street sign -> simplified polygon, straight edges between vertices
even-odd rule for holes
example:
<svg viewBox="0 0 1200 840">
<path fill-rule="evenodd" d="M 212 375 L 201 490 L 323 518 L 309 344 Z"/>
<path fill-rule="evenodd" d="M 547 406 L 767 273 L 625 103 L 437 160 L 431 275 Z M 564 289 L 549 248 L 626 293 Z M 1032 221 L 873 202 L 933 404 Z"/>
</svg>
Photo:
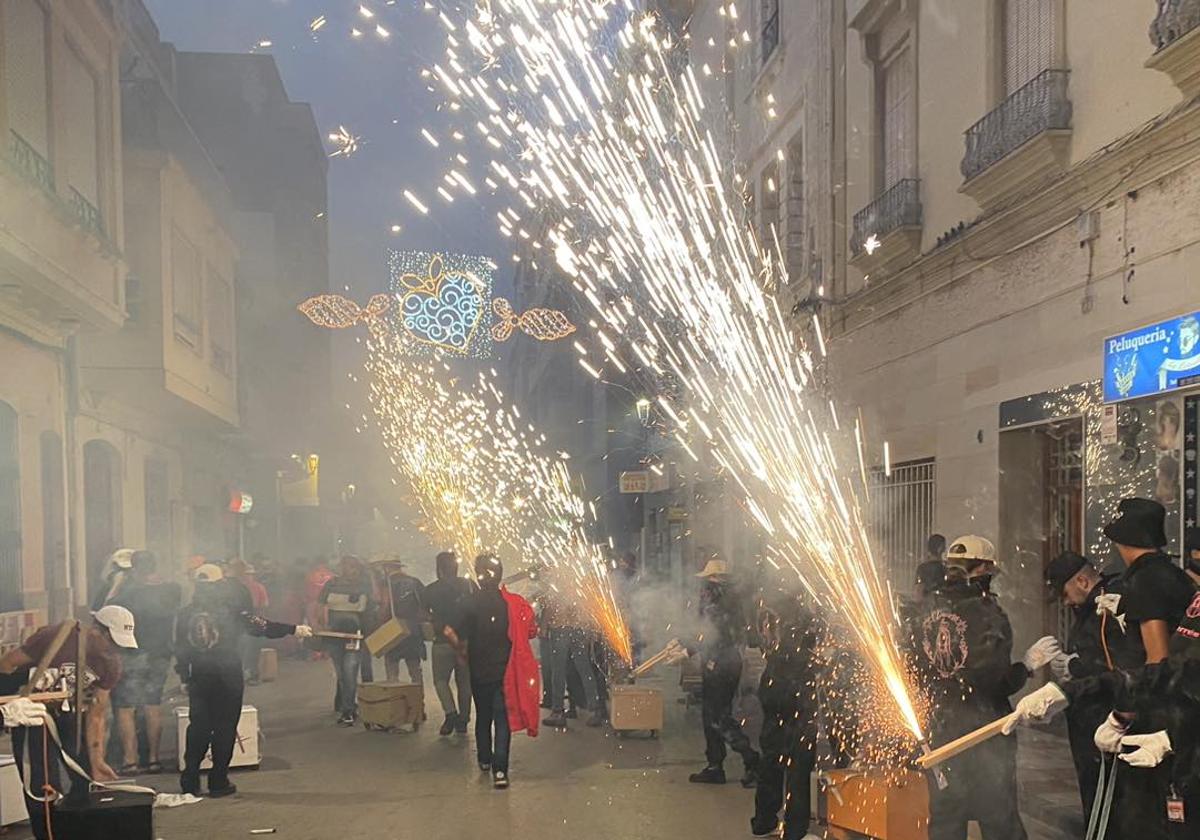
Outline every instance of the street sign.
<svg viewBox="0 0 1200 840">
<path fill-rule="evenodd" d="M 1186 386 L 1200 376 L 1200 312 L 1193 313 L 1104 339 L 1104 402 L 1113 402 L 1167 392 Z"/>
<path fill-rule="evenodd" d="M 620 474 L 619 481 L 620 494 L 639 494 L 648 492 L 650 483 L 650 475 L 648 471 L 642 470 L 636 471 L 624 471 Z"/>
</svg>

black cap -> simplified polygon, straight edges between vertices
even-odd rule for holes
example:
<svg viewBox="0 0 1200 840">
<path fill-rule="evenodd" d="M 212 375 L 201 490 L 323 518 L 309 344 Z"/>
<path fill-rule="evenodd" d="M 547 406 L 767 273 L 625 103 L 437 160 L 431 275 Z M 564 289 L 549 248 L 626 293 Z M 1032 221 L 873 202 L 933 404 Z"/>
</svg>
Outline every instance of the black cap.
<svg viewBox="0 0 1200 840">
<path fill-rule="evenodd" d="M 1125 498 L 1118 504 L 1118 516 L 1104 528 L 1104 535 L 1117 544 L 1140 548 L 1160 549 L 1168 544 L 1165 529 L 1165 509 L 1159 502 L 1141 498 Z"/>
<path fill-rule="evenodd" d="M 1088 558 L 1070 551 L 1064 551 L 1049 563 L 1045 571 L 1045 580 L 1048 587 L 1057 595 L 1061 595 L 1065 584 L 1069 581 L 1085 567 L 1094 565 Z"/>
</svg>

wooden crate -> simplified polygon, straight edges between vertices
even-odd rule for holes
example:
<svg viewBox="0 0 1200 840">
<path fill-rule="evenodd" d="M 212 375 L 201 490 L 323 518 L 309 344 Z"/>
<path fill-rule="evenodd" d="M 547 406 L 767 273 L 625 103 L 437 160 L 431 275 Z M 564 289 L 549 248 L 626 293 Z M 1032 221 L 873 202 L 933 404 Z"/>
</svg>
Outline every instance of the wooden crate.
<svg viewBox="0 0 1200 840">
<path fill-rule="evenodd" d="M 928 840 L 929 806 L 927 782 L 923 774 L 910 771 L 887 778 L 878 774 L 849 769 L 832 771 L 828 774 L 829 784 L 823 792 L 825 814 L 832 837 L 847 838 L 861 835 L 876 840 Z"/>
<path fill-rule="evenodd" d="M 611 692 L 610 719 L 612 727 L 616 732 L 637 731 L 646 731 L 656 734 L 662 729 L 664 716 L 663 697 L 661 690 L 630 685 L 614 685 Z"/>
</svg>

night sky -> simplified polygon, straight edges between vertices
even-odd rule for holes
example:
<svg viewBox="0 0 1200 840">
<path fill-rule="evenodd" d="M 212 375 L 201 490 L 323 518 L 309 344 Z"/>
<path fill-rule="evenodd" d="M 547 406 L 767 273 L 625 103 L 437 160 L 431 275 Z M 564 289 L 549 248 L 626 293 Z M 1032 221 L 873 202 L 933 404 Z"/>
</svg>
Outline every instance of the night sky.
<svg viewBox="0 0 1200 840">
<path fill-rule="evenodd" d="M 436 110 L 441 98 L 429 93 L 419 71 L 440 57 L 445 46 L 444 29 L 419 0 L 366 0 L 365 5 L 377 15 L 369 21 L 359 13 L 359 0 L 145 0 L 164 38 L 181 50 L 269 53 L 274 56 L 291 99 L 311 103 L 322 138 L 341 125 L 362 138 L 362 147 L 352 157 L 329 160 L 331 284 L 337 290 L 348 284 L 356 297 L 381 289 L 387 280 L 386 253 L 389 247 L 477 254 L 492 258 L 501 267 L 500 288 L 507 286 L 512 266 L 510 249 L 495 228 L 494 211 L 478 201 L 459 200 L 448 206 L 434 192 L 447 161 L 447 148 L 433 149 L 419 134 L 423 126 L 440 135 L 452 125 Z M 401 192 L 411 188 L 432 208 L 429 217 L 423 217 L 406 202 Z M 486 161 L 481 151 L 462 146 L 477 173 Z M 323 14 L 328 22 L 314 35 L 310 30 L 311 21 Z M 385 41 L 374 32 L 375 24 L 381 24 L 392 34 Z M 354 26 L 364 33 L 357 39 L 350 34 Z M 273 46 L 261 49 L 255 46 L 268 39 Z M 402 225 L 400 234 L 391 233 L 392 224 Z"/>
</svg>

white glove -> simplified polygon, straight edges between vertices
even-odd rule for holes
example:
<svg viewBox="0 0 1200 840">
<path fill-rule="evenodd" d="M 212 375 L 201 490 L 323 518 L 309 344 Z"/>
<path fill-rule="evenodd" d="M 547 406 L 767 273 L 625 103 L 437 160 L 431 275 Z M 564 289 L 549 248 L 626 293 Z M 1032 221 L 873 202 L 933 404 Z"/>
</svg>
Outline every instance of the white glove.
<svg viewBox="0 0 1200 840">
<path fill-rule="evenodd" d="M 1134 767 L 1149 768 L 1157 767 L 1166 755 L 1172 752 L 1172 747 L 1167 731 L 1159 731 L 1151 734 L 1124 736 L 1120 742 L 1120 747 L 1137 747 L 1133 752 L 1120 754 L 1119 758 Z"/>
<path fill-rule="evenodd" d="M 1066 696 L 1055 682 L 1050 682 L 1019 700 L 1013 713 L 1002 729 L 1003 734 L 1008 735 L 1014 731 L 1018 724 L 1028 725 L 1031 721 L 1046 722 L 1068 706 L 1069 702 Z"/>
<path fill-rule="evenodd" d="M 0 713 L 2 713 L 4 726 L 8 728 L 44 725 L 44 716 L 47 710 L 45 705 L 25 697 L 21 697 L 10 701 L 0 706 Z"/>
<path fill-rule="evenodd" d="M 1068 654 L 1061 652 L 1051 660 L 1049 665 L 1055 681 L 1062 682 L 1069 681 L 1072 676 L 1070 670 L 1070 662 L 1078 658 L 1078 654 Z"/>
<path fill-rule="evenodd" d="M 1023 662 L 1026 668 L 1031 672 L 1035 672 L 1049 663 L 1062 652 L 1058 640 L 1052 636 L 1045 636 L 1033 644 L 1024 655 Z"/>
<path fill-rule="evenodd" d="M 311 626 L 304 624 L 300 624 L 295 627 L 294 635 L 296 638 L 303 639 L 313 637 L 313 630 Z"/>
<path fill-rule="evenodd" d="M 1097 748 L 1103 753 L 1118 754 L 1121 750 L 1121 742 L 1125 735 L 1126 728 L 1111 712 L 1107 719 L 1097 729 L 1094 736 L 1094 742 Z"/>
</svg>

